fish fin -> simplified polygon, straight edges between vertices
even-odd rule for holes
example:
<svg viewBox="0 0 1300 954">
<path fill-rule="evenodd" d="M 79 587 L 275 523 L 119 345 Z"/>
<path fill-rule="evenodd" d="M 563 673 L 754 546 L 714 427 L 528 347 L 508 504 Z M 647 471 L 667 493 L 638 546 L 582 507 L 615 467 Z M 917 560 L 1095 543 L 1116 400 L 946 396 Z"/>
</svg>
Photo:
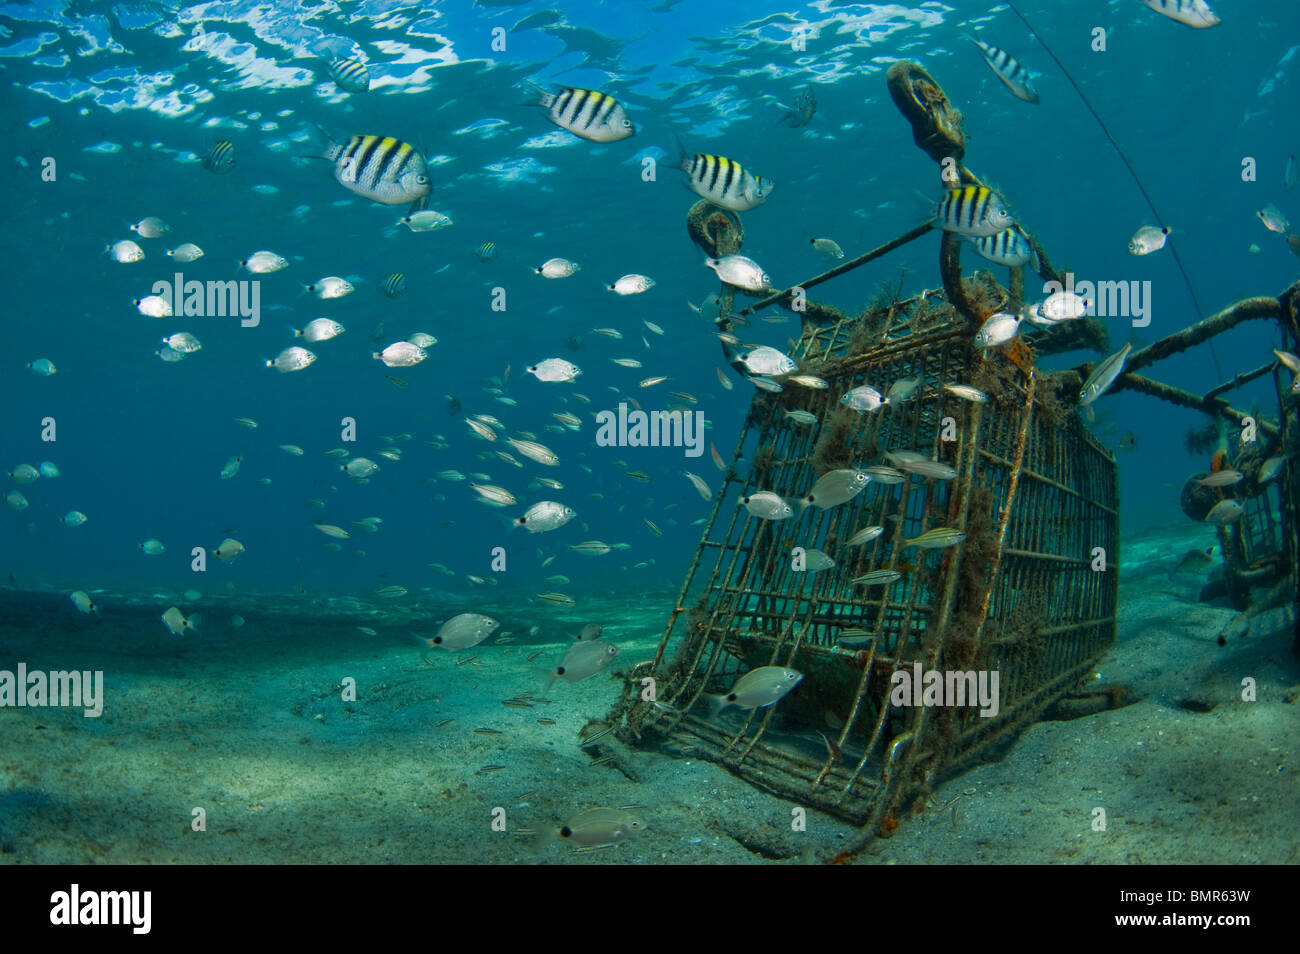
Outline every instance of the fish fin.
<svg viewBox="0 0 1300 954">
<path fill-rule="evenodd" d="M 416 212 L 424 210 L 428 204 L 429 196 L 427 192 L 426 194 L 413 201 L 408 209 L 407 215 L 410 216 Z M 432 183 L 430 183 L 430 190 L 432 190 Z"/>
<path fill-rule="evenodd" d="M 524 81 L 531 98 L 520 104 L 526 106 L 535 106 L 549 109 L 557 96 L 538 84 L 530 80 Z"/>
<path fill-rule="evenodd" d="M 193 614 L 185 620 L 184 627 L 185 630 L 193 630 L 198 634 L 202 620 L 200 614 Z"/>
<path fill-rule="evenodd" d="M 705 694 L 701 697 L 706 704 L 708 711 L 706 716 L 709 720 L 713 720 L 729 705 L 724 694 Z"/>
</svg>

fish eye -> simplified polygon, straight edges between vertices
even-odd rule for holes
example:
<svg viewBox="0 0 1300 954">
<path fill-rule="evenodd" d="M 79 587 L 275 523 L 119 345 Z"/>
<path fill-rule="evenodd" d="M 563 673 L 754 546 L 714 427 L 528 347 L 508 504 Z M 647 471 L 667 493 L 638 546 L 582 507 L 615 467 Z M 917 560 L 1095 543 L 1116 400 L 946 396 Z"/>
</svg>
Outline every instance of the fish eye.
<svg viewBox="0 0 1300 954">
<path fill-rule="evenodd" d="M 632 128 L 632 121 L 624 119 L 623 126 L 626 128 Z"/>
<path fill-rule="evenodd" d="M 418 175 L 416 181 L 420 184 L 426 184 L 428 181 L 428 177 L 422 174 Z"/>
</svg>

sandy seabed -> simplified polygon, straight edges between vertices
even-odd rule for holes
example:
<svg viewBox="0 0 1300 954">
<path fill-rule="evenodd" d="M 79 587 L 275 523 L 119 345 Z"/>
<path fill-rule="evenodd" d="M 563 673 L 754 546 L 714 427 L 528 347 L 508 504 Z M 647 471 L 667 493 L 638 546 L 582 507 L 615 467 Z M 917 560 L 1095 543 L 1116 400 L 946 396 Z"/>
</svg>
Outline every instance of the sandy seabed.
<svg viewBox="0 0 1300 954">
<path fill-rule="evenodd" d="M 617 746 L 616 758 L 598 766 L 578 742 L 580 729 L 607 714 L 619 685 L 603 674 L 578 684 L 558 683 L 532 708 L 503 707 L 502 701 L 545 685 L 537 669 L 554 666 L 566 648 L 559 635 L 596 618 L 627 663 L 650 658 L 660 635 L 672 592 L 590 602 L 549 626 L 549 641 L 503 619 L 519 641 L 456 653 L 423 650 L 406 636 L 416 626 L 376 611 L 368 636 L 357 606 L 318 608 L 318 618 L 272 611 L 273 601 L 207 598 L 200 636 L 160 637 L 158 596 L 98 593 L 99 618 L 78 615 L 63 591 L 0 590 L 0 668 L 104 670 L 106 700 L 99 719 L 68 708 L 0 708 L 0 863 L 366 863 L 771 864 L 826 860 L 856 832 L 848 823 L 810 810 L 806 832 L 791 831 L 791 804 L 753 788 L 709 762 Z M 1300 706 L 1284 700 L 1300 677 L 1288 608 L 1247 617 L 1221 605 L 1196 603 L 1201 578 L 1169 574 L 1184 550 L 1215 542 L 1203 526 L 1150 534 L 1124 542 L 1117 643 L 1098 665 L 1098 685 L 1123 685 L 1137 702 L 1073 721 L 1034 724 L 1002 760 L 977 767 L 936 788 L 928 811 L 905 819 L 893 837 L 877 840 L 857 859 L 861 863 L 1287 864 L 1300 862 Z M 579 852 L 562 840 L 539 847 L 537 834 L 594 805 L 637 806 L 647 829 L 609 849 Z M 1242 701 L 1242 679 L 1255 680 L 1257 701 Z M 356 701 L 343 701 L 341 683 L 356 679 Z M 195 808 L 205 811 L 206 831 L 192 830 Z M 247 619 L 237 631 L 228 622 L 235 611 Z"/>
</svg>

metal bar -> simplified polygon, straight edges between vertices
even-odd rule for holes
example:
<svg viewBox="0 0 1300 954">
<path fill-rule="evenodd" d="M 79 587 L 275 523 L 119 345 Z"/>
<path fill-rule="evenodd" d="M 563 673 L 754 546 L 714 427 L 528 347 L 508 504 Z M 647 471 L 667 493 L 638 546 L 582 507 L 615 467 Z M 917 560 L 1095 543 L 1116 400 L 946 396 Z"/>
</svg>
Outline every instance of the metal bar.
<svg viewBox="0 0 1300 954">
<path fill-rule="evenodd" d="M 1197 344 L 1204 342 L 1246 320 L 1271 318 L 1280 320 L 1283 315 L 1283 304 L 1278 298 L 1256 297 L 1242 300 L 1205 319 L 1182 329 L 1131 354 L 1126 363 L 1126 370 L 1132 371 L 1181 352 Z"/>
<path fill-rule="evenodd" d="M 1220 398 L 1206 398 L 1156 380 L 1126 372 L 1118 378 L 1107 393 L 1113 393 L 1127 388 L 1156 397 L 1167 402 L 1201 411 L 1210 415 L 1221 417 L 1238 426 L 1248 414 L 1232 407 Z M 1277 426 L 1261 419 L 1257 421 L 1257 428 L 1273 437 L 1278 433 Z"/>
<path fill-rule="evenodd" d="M 1272 370 L 1277 362 L 1269 362 L 1252 371 L 1237 374 L 1231 379 L 1206 392 L 1204 399 L 1208 400 L 1228 391 L 1239 388 L 1252 380 L 1262 376 Z"/>
<path fill-rule="evenodd" d="M 773 304 L 792 297 L 794 288 L 809 289 L 876 259 L 924 235 L 934 228 L 933 222 L 926 222 L 901 236 L 832 269 L 788 289 L 772 294 L 739 312 L 739 316 L 746 316 Z"/>
</svg>

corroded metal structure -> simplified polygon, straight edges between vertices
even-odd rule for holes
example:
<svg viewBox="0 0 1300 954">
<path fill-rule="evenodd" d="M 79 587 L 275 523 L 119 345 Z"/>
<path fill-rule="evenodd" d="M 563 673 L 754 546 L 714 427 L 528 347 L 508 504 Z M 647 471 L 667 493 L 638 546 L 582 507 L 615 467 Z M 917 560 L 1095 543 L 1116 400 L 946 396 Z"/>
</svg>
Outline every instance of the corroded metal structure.
<svg viewBox="0 0 1300 954">
<path fill-rule="evenodd" d="M 748 315 L 777 304 L 798 311 L 804 328 L 791 353 L 800 371 L 827 385 L 756 392 L 743 431 L 654 659 L 636 666 L 608 721 L 623 742 L 659 746 L 715 761 L 776 794 L 850 819 L 864 826 L 853 851 L 878 833 L 892 831 L 902 810 L 923 807 L 935 782 L 989 756 L 1085 683 L 1115 634 L 1119 560 L 1118 485 L 1115 458 L 1091 435 L 1075 406 L 1090 364 L 1046 376 L 1033 359 L 1081 347 L 1108 350 L 1106 330 L 1094 319 L 1064 323 L 1007 348 L 985 352 L 973 345 L 973 332 L 996 310 L 1017 310 L 1024 302 L 1024 271 L 1012 267 L 1005 288 L 987 272 L 961 275 L 961 241 L 945 233 L 938 260 L 944 287 L 907 300 L 885 299 L 853 317 L 807 299 L 806 291 L 928 234 L 928 223 L 813 278 L 735 311 L 734 290 L 723 285 L 718 326 L 725 334 Z M 1244 520 L 1223 533 L 1227 572 L 1240 589 L 1272 583 L 1294 602 L 1300 480 L 1292 462 L 1279 471 L 1274 490 L 1243 480 Z M 1133 372 L 1253 318 L 1276 319 L 1294 349 L 1300 285 L 1277 298 L 1249 299 L 1135 352 L 1111 390 L 1130 388 L 1240 424 L 1244 416 L 1221 396 L 1273 367 L 1242 374 L 1199 396 Z M 965 166 L 961 118 L 931 76 L 914 64 L 898 63 L 888 72 L 891 95 L 913 127 L 915 142 L 959 182 L 980 182 Z M 735 500 L 768 490 L 796 503 L 826 472 L 881 465 L 900 450 L 951 466 L 950 477 L 880 474 L 859 495 L 835 507 L 800 506 L 785 520 L 760 520 Z M 894 676 L 924 671 L 999 673 L 997 713 L 975 706 L 899 706 L 891 698 Z M 702 695 L 728 692 L 741 674 L 773 664 L 803 673 L 799 687 L 774 706 L 707 716 Z M 744 239 L 738 218 L 701 202 L 688 215 L 689 236 L 708 255 L 735 254 Z M 1300 449 L 1295 395 L 1278 371 L 1279 423 L 1260 419 L 1254 474 L 1268 451 L 1294 457 Z M 916 382 L 916 391 L 870 414 L 844 407 L 838 399 L 859 384 L 885 390 L 902 381 Z M 934 528 L 956 528 L 966 536 L 954 546 L 924 550 L 907 542 Z M 1041 246 L 1028 234 L 1042 279 L 1062 281 Z M 987 404 L 968 401 L 944 387 L 947 383 L 972 386 L 988 396 Z M 810 550 L 828 555 L 834 564 L 815 569 L 806 562 Z M 881 533 L 862 544 L 848 541 L 869 525 Z M 865 584 L 854 580 L 882 570 L 897 578 Z"/>
</svg>

